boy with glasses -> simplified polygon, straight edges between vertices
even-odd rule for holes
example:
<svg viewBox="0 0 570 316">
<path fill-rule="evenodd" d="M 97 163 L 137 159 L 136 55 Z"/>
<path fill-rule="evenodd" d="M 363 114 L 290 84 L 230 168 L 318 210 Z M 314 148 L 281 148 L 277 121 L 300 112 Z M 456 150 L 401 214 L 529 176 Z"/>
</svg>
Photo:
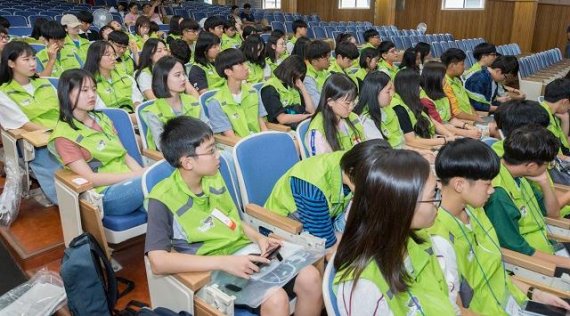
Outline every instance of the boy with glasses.
<svg viewBox="0 0 570 316">
<path fill-rule="evenodd" d="M 117 60 L 116 67 L 117 71 L 121 74 L 125 74 L 130 76 L 134 76 L 134 72 L 136 61 L 131 57 L 131 53 L 128 48 L 129 48 L 129 36 L 125 33 L 121 31 L 112 31 L 108 36 L 108 41 L 113 47 L 117 56 Z M 135 58 L 138 58 L 138 50 L 132 53 Z"/>
<path fill-rule="evenodd" d="M 380 45 L 382 41 L 380 37 L 380 35 L 378 31 L 374 29 L 368 29 L 363 33 L 364 41 L 367 43 L 360 49 L 371 48 L 377 49 Z"/>
<path fill-rule="evenodd" d="M 465 71 L 463 76 L 466 81 L 471 75 L 492 64 L 497 57 L 497 53 L 495 45 L 484 42 L 479 44 L 474 47 L 473 51 L 473 55 L 477 62 L 473 64 L 471 68 Z"/>
<path fill-rule="evenodd" d="M 8 29 L 2 26 L 0 26 L 0 54 L 3 50 L 5 45 L 10 41 L 10 37 L 8 33 Z"/>
<path fill-rule="evenodd" d="M 398 72 L 398 68 L 393 64 L 399 60 L 399 56 L 398 51 L 393 42 L 389 41 L 382 41 L 378 47 L 379 54 L 381 58 L 378 64 L 378 70 L 383 72 L 389 75 L 392 80 L 394 80 L 397 72 Z"/>
</svg>

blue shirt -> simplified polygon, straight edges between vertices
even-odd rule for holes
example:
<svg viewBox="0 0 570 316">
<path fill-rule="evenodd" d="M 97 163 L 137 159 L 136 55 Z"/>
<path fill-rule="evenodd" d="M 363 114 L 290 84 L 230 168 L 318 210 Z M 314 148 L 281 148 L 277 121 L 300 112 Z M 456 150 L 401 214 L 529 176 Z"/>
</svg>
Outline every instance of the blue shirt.
<svg viewBox="0 0 570 316">
<path fill-rule="evenodd" d="M 497 85 L 492 78 L 490 73 L 487 68 L 483 68 L 483 69 L 475 73 L 468 78 L 465 84 L 465 88 L 471 92 L 478 94 L 482 96 L 490 103 L 496 106 L 500 104 L 496 101 L 494 101 L 497 95 Z M 473 107 L 478 111 L 489 111 L 491 105 L 479 102 L 478 102 L 470 98 L 470 102 Z"/>
</svg>

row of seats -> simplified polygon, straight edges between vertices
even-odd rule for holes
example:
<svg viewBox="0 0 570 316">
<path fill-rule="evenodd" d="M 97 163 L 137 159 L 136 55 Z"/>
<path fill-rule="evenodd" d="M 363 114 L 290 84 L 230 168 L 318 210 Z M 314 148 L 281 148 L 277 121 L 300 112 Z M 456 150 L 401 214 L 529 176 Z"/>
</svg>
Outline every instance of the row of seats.
<svg viewBox="0 0 570 316">
<path fill-rule="evenodd" d="M 559 62 L 563 60 L 563 56 L 559 48 L 556 48 L 523 57 L 519 59 L 519 73 L 522 78 L 530 76 Z"/>
<path fill-rule="evenodd" d="M 510 44 L 500 45 L 496 47 L 498 53 L 502 54 L 503 55 L 519 55 L 521 54 L 521 50 L 518 44 L 516 43 L 512 43 Z"/>
<path fill-rule="evenodd" d="M 433 42 L 431 43 L 432 49 L 432 55 L 435 57 L 440 57 L 447 49 L 452 48 L 457 48 L 461 49 L 466 52 L 467 51 L 473 51 L 474 47 L 479 44 L 485 42 L 485 40 L 481 38 L 474 39 L 466 39 L 451 41 L 447 41 Z"/>
</svg>

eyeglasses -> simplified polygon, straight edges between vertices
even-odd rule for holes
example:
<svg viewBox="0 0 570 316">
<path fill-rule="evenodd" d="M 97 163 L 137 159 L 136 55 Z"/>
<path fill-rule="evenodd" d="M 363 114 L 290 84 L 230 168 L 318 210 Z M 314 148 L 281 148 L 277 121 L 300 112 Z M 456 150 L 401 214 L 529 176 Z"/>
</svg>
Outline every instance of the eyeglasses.
<svg viewBox="0 0 570 316">
<path fill-rule="evenodd" d="M 10 36 L 8 35 L 0 35 L 0 40 L 7 41 L 11 40 L 10 39 Z"/>
<path fill-rule="evenodd" d="M 433 203 L 433 205 L 437 208 L 439 208 L 441 206 L 442 202 L 442 196 L 441 191 L 440 189 L 436 187 L 434 192 L 434 196 L 432 200 L 429 200 L 419 201 L 416 203 Z"/>
<path fill-rule="evenodd" d="M 192 157 L 207 156 L 216 156 L 220 153 L 219 152 L 218 148 L 214 146 L 212 149 L 205 153 L 199 154 L 188 155 L 188 157 Z"/>
</svg>

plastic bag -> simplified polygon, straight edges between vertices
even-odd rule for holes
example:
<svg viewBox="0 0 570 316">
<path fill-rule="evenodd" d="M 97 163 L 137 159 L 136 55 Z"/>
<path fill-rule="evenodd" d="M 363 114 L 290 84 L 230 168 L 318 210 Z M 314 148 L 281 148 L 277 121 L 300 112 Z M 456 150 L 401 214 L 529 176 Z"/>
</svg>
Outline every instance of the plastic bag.
<svg viewBox="0 0 570 316">
<path fill-rule="evenodd" d="M 65 291 L 62 280 L 58 274 L 43 268 L 33 276 L 30 280 L 11 290 L 0 297 L 0 315 L 5 316 L 36 316 L 51 315 L 56 311 L 65 305 L 66 299 Z"/>
<path fill-rule="evenodd" d="M 6 178 L 2 194 L 0 196 L 0 226 L 10 226 L 18 216 L 22 193 L 23 191 L 23 180 L 22 182 L 23 173 L 18 164 L 11 159 L 7 159 L 5 164 Z"/>
</svg>

